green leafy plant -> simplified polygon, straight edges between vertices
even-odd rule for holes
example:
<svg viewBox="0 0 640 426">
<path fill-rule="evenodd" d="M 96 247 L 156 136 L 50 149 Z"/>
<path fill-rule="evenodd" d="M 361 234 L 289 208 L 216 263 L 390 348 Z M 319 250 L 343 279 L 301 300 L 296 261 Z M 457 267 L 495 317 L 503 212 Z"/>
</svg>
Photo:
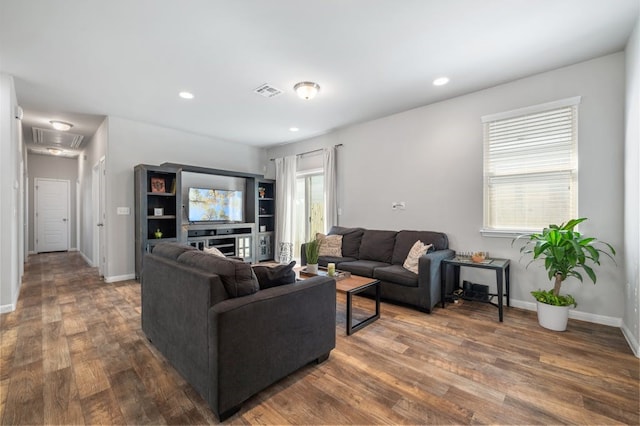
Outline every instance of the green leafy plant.
<svg viewBox="0 0 640 426">
<path fill-rule="evenodd" d="M 572 306 L 576 308 L 577 304 L 574 298 L 570 295 L 554 295 L 552 289 L 547 291 L 543 290 L 538 290 L 530 292 L 538 302 L 556 306 Z"/>
<path fill-rule="evenodd" d="M 600 255 L 604 254 L 612 259 L 616 252 L 610 244 L 600 241 L 593 237 L 586 237 L 574 229 L 579 224 L 583 222 L 588 218 L 578 218 L 559 225 L 550 225 L 541 232 L 528 235 L 523 235 L 515 239 L 525 238 L 529 239 L 524 246 L 520 248 L 521 254 L 532 254 L 532 259 L 527 265 L 527 267 L 536 260 L 544 260 L 544 265 L 550 280 L 554 279 L 554 288 L 548 291 L 538 290 L 530 293 L 538 300 L 543 303 L 560 306 L 576 305 L 575 301 L 571 295 L 562 296 L 559 294 L 562 283 L 566 278 L 571 276 L 583 281 L 583 277 L 579 270 L 583 270 L 595 285 L 596 275 L 591 264 L 600 266 Z"/>
<path fill-rule="evenodd" d="M 308 264 L 318 264 L 318 260 L 319 254 L 320 242 L 315 239 L 306 243 L 305 248 L 306 259 Z"/>
</svg>

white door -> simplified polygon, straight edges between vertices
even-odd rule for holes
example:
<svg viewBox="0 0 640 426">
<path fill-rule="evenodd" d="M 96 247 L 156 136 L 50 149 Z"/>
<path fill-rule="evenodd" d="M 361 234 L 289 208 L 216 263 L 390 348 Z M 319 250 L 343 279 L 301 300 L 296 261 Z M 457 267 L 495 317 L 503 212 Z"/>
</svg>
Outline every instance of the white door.
<svg viewBox="0 0 640 426">
<path fill-rule="evenodd" d="M 36 242 L 35 247 L 37 252 L 66 251 L 69 249 L 69 198 L 70 184 L 68 180 L 61 180 L 45 179 L 35 178 L 35 204 Z"/>
<path fill-rule="evenodd" d="M 94 230 L 93 239 L 93 264 L 99 268 L 99 275 L 103 276 L 106 269 L 105 231 L 106 214 L 105 209 L 105 158 L 103 157 L 93 166 L 92 183 L 93 211 Z"/>
</svg>

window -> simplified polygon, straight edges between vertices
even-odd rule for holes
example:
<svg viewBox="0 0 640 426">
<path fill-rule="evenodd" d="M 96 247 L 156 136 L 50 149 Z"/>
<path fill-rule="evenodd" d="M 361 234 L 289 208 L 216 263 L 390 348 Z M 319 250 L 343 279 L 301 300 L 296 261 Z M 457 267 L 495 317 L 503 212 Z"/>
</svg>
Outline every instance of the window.
<svg viewBox="0 0 640 426">
<path fill-rule="evenodd" d="M 312 171 L 299 172 L 296 181 L 296 196 L 295 200 L 296 210 L 296 216 L 295 237 L 294 246 L 299 248 L 301 244 L 312 239 L 319 232 L 324 233 L 324 175 L 322 170 L 310 170 Z"/>
<path fill-rule="evenodd" d="M 487 235 L 496 232 L 538 231 L 552 223 L 561 223 L 577 216 L 577 116 L 580 97 L 576 97 L 531 107 L 483 117 L 484 135 L 484 227 L 483 232 Z"/>
</svg>

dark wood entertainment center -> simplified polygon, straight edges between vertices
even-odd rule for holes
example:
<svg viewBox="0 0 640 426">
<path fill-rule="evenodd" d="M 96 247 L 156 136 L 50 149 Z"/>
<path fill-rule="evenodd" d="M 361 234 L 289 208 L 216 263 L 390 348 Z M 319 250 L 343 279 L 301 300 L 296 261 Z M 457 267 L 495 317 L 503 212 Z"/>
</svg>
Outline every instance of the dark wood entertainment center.
<svg viewBox="0 0 640 426">
<path fill-rule="evenodd" d="M 136 279 L 140 278 L 144 253 L 152 251 L 154 245 L 160 242 L 177 241 L 202 249 L 206 247 L 216 247 L 225 254 L 242 258 L 247 262 L 256 262 L 274 259 L 275 208 L 275 180 L 266 179 L 261 175 L 169 163 L 157 166 L 141 164 L 134 167 L 135 197 L 135 269 Z M 189 222 L 183 200 L 182 175 L 185 172 L 244 179 L 244 219 L 242 223 L 201 222 L 195 223 Z"/>
</svg>

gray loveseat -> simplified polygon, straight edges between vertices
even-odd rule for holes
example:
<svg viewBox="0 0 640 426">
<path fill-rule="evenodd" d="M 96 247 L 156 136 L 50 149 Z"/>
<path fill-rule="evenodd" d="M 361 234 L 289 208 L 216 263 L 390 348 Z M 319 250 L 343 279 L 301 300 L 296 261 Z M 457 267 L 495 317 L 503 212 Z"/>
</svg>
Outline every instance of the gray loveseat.
<svg viewBox="0 0 640 426">
<path fill-rule="evenodd" d="M 333 226 L 327 235 L 342 235 L 342 257 L 320 256 L 318 265 L 325 266 L 329 263 L 335 263 L 337 269 L 351 272 L 356 275 L 375 278 L 381 281 L 381 295 L 383 299 L 413 306 L 423 311 L 430 313 L 432 309 L 440 300 L 440 269 L 441 260 L 454 257 L 455 251 L 448 249 L 448 237 L 442 232 L 401 230 L 403 231 L 369 230 L 362 228 L 349 228 Z M 403 264 L 414 243 L 419 240 L 426 244 L 433 244 L 433 249 L 419 258 L 417 274 L 404 268 Z M 301 264 L 306 265 L 305 243 L 301 249 Z"/>
<path fill-rule="evenodd" d="M 141 281 L 142 305 L 142 329 L 152 343 L 209 404 L 213 412 L 222 420 L 238 411 L 242 403 L 253 395 L 310 362 L 323 362 L 335 346 L 336 314 L 335 280 L 321 277 L 260 290 L 254 272 L 248 264 L 204 253 L 187 246 L 176 243 L 157 244 L 152 254 L 146 254 Z"/>
</svg>

